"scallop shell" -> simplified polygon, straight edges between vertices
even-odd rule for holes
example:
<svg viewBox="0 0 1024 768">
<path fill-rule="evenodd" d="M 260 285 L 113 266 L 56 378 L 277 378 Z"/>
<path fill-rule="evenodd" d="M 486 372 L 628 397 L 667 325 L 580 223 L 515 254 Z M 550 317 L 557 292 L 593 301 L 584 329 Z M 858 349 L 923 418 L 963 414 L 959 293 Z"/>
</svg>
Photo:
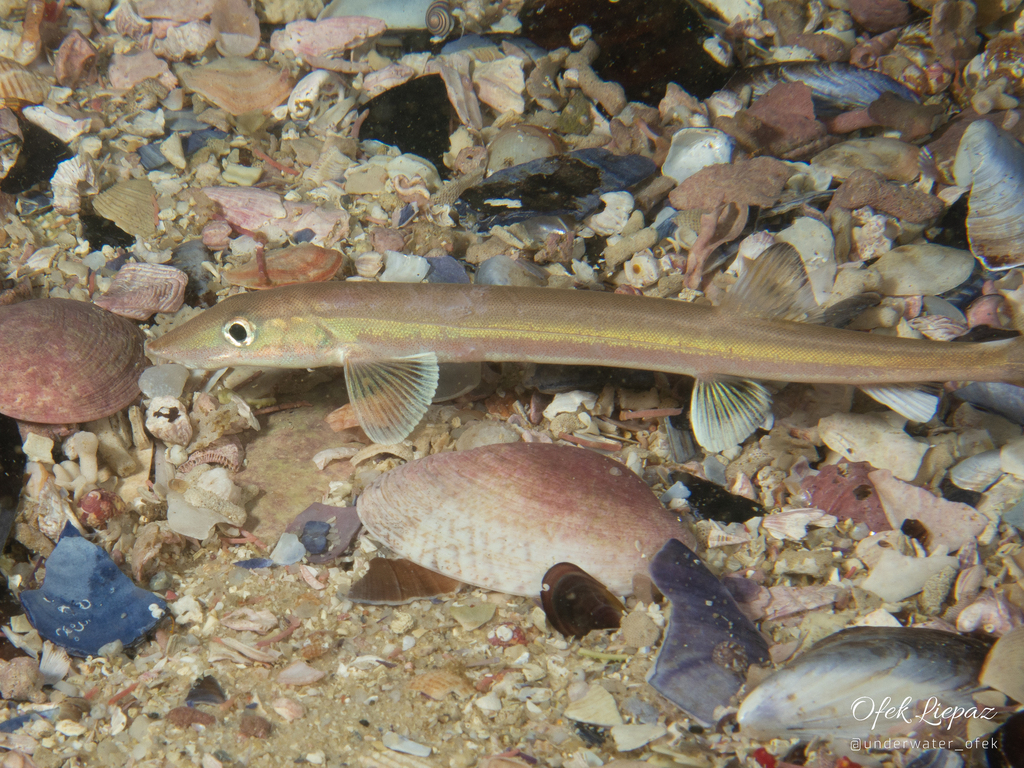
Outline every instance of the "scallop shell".
<svg viewBox="0 0 1024 768">
<path fill-rule="evenodd" d="M 0 307 L 0 374 L 5 384 L 0 390 L 0 411 L 20 420 L 45 423 L 71 423 L 91 421 L 116 413 L 139 397 L 138 378 L 145 364 L 142 336 L 134 324 L 89 303 L 63 299 L 41 299 Z"/>
<path fill-rule="evenodd" d="M 93 207 L 96 213 L 111 221 L 127 233 L 145 239 L 156 236 L 157 215 L 156 194 L 152 183 L 147 179 L 131 179 L 114 185 L 98 195 L 93 200 Z"/>
<path fill-rule="evenodd" d="M 642 480 L 616 461 L 583 449 L 546 444 L 517 443 L 486 446 L 471 450 L 436 454 L 389 471 L 364 491 L 357 501 L 358 516 L 372 535 L 402 557 L 458 580 L 508 594 L 539 596 L 545 572 L 558 562 L 571 562 L 598 577 L 615 595 L 631 594 L 633 574 L 646 572 L 648 559 L 671 537 L 693 544 L 693 536 L 659 502 Z"/>
<path fill-rule="evenodd" d="M 0 57 L 0 106 L 13 108 L 42 103 L 45 98 L 47 86 L 42 79 L 13 60 Z"/>
<path fill-rule="evenodd" d="M 131 263 L 122 267 L 115 276 L 107 293 L 95 299 L 94 303 L 116 314 L 136 320 L 148 320 L 155 313 L 172 313 L 181 308 L 188 279 L 188 275 L 180 269 L 164 265 Z"/>
<path fill-rule="evenodd" d="M 242 58 L 228 57 L 204 65 L 181 70 L 179 76 L 184 86 L 218 107 L 235 116 L 251 112 L 268 112 L 287 100 L 294 83 L 287 71 L 280 71 L 263 63 Z"/>
<path fill-rule="evenodd" d="M 968 239 L 972 253 L 989 269 L 1007 269 L 1024 264 L 1024 146 L 1012 136 L 985 120 L 977 120 L 968 127 L 961 140 L 954 163 L 953 173 L 958 185 L 971 187 L 967 220 Z"/>
</svg>

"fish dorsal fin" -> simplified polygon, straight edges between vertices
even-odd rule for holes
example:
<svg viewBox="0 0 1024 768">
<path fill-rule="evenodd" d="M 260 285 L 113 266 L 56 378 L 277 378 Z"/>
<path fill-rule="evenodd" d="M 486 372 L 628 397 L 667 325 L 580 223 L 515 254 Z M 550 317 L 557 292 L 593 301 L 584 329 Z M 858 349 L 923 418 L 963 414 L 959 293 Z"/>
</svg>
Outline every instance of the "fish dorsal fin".
<svg viewBox="0 0 1024 768">
<path fill-rule="evenodd" d="M 788 243 L 781 242 L 772 245 L 752 261 L 747 261 L 742 275 L 725 295 L 720 305 L 723 310 L 730 313 L 751 315 L 766 318 L 818 324 L 824 315 L 816 301 L 800 256 L 796 249 Z"/>
<path fill-rule="evenodd" d="M 873 386 L 860 386 L 861 390 L 878 402 L 886 406 L 911 421 L 924 423 L 930 421 L 935 415 L 939 401 L 939 396 L 934 392 L 920 385 L 909 384 L 905 385 Z"/>
<path fill-rule="evenodd" d="M 350 402 L 364 431 L 373 442 L 383 444 L 398 443 L 407 437 L 422 419 L 431 403 L 438 384 L 439 374 L 438 362 L 435 353 L 424 353 L 396 359 L 380 359 L 353 353 L 345 356 L 344 368 Z"/>
<path fill-rule="evenodd" d="M 696 379 L 691 401 L 690 414 L 691 427 L 698 442 L 705 450 L 716 452 L 726 450 L 740 443 L 765 422 L 771 411 L 771 398 L 767 389 L 760 383 L 750 380 L 721 377 L 709 380 Z"/>
</svg>

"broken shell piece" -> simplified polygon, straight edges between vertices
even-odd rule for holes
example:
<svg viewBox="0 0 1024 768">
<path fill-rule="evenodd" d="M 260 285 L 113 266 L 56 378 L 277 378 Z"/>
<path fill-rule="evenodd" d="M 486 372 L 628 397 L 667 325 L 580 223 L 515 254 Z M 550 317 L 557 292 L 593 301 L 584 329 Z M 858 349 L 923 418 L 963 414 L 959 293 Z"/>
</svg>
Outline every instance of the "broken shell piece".
<svg viewBox="0 0 1024 768">
<path fill-rule="evenodd" d="M 709 571 L 695 554 L 677 540 L 670 540 L 651 561 L 650 573 L 655 585 L 668 597 L 672 607 L 662 646 L 647 679 L 655 689 L 703 725 L 709 726 L 718 721 L 717 711 L 729 704 L 744 682 L 750 664 L 768 664 L 768 643 L 754 625 L 743 613 L 727 588 Z"/>
<path fill-rule="evenodd" d="M 827 528 L 835 526 L 838 521 L 836 517 L 826 514 L 820 510 L 814 509 L 790 509 L 780 513 L 768 515 L 762 519 L 761 526 L 774 538 L 782 540 L 801 541 L 806 535 L 808 526 Z"/>
<path fill-rule="evenodd" d="M 976 600 L 961 611 L 956 620 L 957 630 L 963 633 L 981 631 L 999 638 L 1014 629 L 1024 625 L 1024 614 L 1019 607 L 1008 601 L 1005 595 L 990 588 L 981 593 Z"/>
<path fill-rule="evenodd" d="M 59 213 L 67 215 L 78 213 L 81 207 L 81 194 L 94 194 L 98 192 L 94 166 L 92 160 L 86 156 L 80 154 L 59 164 L 51 180 L 51 187 L 54 209 Z"/>
<path fill-rule="evenodd" d="M 479 100 L 496 110 L 500 114 L 512 111 L 521 115 L 525 109 L 525 101 L 523 95 L 525 88 L 525 78 L 523 70 L 524 61 L 512 55 L 490 62 L 477 62 L 472 73 L 472 78 Z"/>
<path fill-rule="evenodd" d="M 633 196 L 627 191 L 604 193 L 600 198 L 605 205 L 604 210 L 590 216 L 585 222 L 595 233 L 602 236 L 617 235 L 621 233 L 630 217 L 634 204 Z"/>
<path fill-rule="evenodd" d="M 9 109 L 0 109 L 0 179 L 5 178 L 19 157 L 23 142 L 23 135 L 15 114 Z"/>
<path fill-rule="evenodd" d="M 608 727 L 618 726 L 624 723 L 614 698 L 606 689 L 599 685 L 592 684 L 585 695 L 565 708 L 563 715 L 568 718 L 573 720 L 599 726 Z"/>
<path fill-rule="evenodd" d="M 299 20 L 291 22 L 271 35 L 270 46 L 274 51 L 289 52 L 312 67 L 334 71 L 344 71 L 349 63 L 343 53 L 383 33 L 387 27 L 381 19 L 357 15 L 347 15 L 339 18 L 321 17 L 319 21 Z"/>
<path fill-rule="evenodd" d="M 148 320 L 154 313 L 172 313 L 181 308 L 189 275 L 177 268 L 165 265 L 140 263 L 128 263 L 118 271 L 106 293 L 95 299 L 94 303 L 116 314 L 136 320 Z"/>
<path fill-rule="evenodd" d="M 268 223 L 285 219 L 287 212 L 279 195 L 269 190 L 254 188 L 220 187 L 206 187 L 203 191 L 210 199 L 219 205 L 226 221 L 233 226 L 243 230 L 255 231 Z"/>
<path fill-rule="evenodd" d="M 154 436 L 169 444 L 186 446 L 192 441 L 193 429 L 188 414 L 188 410 L 178 398 L 171 396 L 160 396 L 152 399 L 147 409 L 145 425 L 147 430 Z"/>
<path fill-rule="evenodd" d="M 461 586 L 460 582 L 429 570 L 410 561 L 402 559 L 394 560 L 378 557 L 370 560 L 368 572 L 352 585 L 347 595 L 348 599 L 358 603 L 393 605 L 406 604 L 414 600 L 430 598 L 458 591 Z"/>
<path fill-rule="evenodd" d="M 310 120 L 317 116 L 318 106 L 322 99 L 325 105 L 335 99 L 343 86 L 342 78 L 335 73 L 322 69 L 316 69 L 302 78 L 292 90 L 289 96 L 287 104 L 289 117 L 294 120 Z"/>
<path fill-rule="evenodd" d="M 1003 635 L 993 646 L 989 652 L 979 678 L 979 682 L 1002 692 L 1018 702 L 1024 703 L 1024 627 L 1019 627 Z"/>
<path fill-rule="evenodd" d="M 0 58 L 0 106 L 15 109 L 28 105 L 39 104 L 45 99 L 47 88 L 45 83 L 41 78 L 14 61 L 6 58 Z"/>
<path fill-rule="evenodd" d="M 988 523 L 988 518 L 973 507 L 962 503 L 949 501 L 936 496 L 925 489 L 897 480 L 889 470 L 878 470 L 870 473 L 869 477 L 878 494 L 884 511 L 894 529 L 899 529 L 905 520 L 912 519 L 919 521 L 927 529 L 929 549 L 945 544 L 950 551 L 956 551 L 982 533 Z"/>
<path fill-rule="evenodd" d="M 294 84 L 287 71 L 279 71 L 264 63 L 235 57 L 228 57 L 200 66 L 181 70 L 180 75 L 182 83 L 186 88 L 200 95 L 207 101 L 235 116 L 251 112 L 269 113 L 272 109 L 286 101 Z"/>
<path fill-rule="evenodd" d="M 30 622 L 40 635 L 76 657 L 99 655 L 99 648 L 118 640 L 127 648 L 142 639 L 166 613 L 167 605 L 163 599 L 134 585 L 118 568 L 102 548 L 84 539 L 70 524 L 65 529 L 56 547 L 46 560 L 46 573 L 41 589 L 22 592 L 20 598 Z"/>
<path fill-rule="evenodd" d="M 219 0 L 214 5 L 210 20 L 211 27 L 218 35 L 216 46 L 218 51 L 224 56 L 247 57 L 255 51 L 260 41 L 260 33 L 259 20 L 255 12 L 245 0 Z"/>
<path fill-rule="evenodd" d="M 111 221 L 121 229 L 130 234 L 145 239 L 153 238 L 156 234 L 158 212 L 155 189 L 149 179 L 143 178 L 118 183 L 93 198 L 93 207 L 96 213 Z"/>
</svg>

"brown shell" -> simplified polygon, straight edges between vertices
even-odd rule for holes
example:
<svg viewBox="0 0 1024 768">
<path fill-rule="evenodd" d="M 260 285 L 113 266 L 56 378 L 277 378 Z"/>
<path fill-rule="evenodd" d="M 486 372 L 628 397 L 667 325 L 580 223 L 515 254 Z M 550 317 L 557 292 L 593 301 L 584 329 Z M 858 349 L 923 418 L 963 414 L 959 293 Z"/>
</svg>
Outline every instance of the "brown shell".
<svg viewBox="0 0 1024 768">
<path fill-rule="evenodd" d="M 539 596 L 544 575 L 556 563 L 571 561 L 597 578 L 616 595 L 630 594 L 634 572 L 646 573 L 648 561 L 668 539 L 676 538 L 693 547 L 694 537 L 671 512 L 665 510 L 643 480 L 616 461 L 584 449 L 548 444 L 514 443 L 432 455 L 386 473 L 365 490 L 356 503 L 360 518 L 371 535 L 401 556 L 459 581 L 510 594 Z"/>
<path fill-rule="evenodd" d="M 180 70 L 179 76 L 184 87 L 198 94 L 211 103 L 235 116 L 251 112 L 267 112 L 286 101 L 295 83 L 286 71 L 279 71 L 266 64 L 248 59 L 232 57 L 226 57 L 204 65 Z"/>
<path fill-rule="evenodd" d="M 0 58 L 0 106 L 16 109 L 25 106 L 39 104 L 46 98 L 47 86 L 45 81 L 16 62 L 5 58 Z"/>
<path fill-rule="evenodd" d="M 344 261 L 344 253 L 307 243 L 266 253 L 265 257 L 268 281 L 261 284 L 255 260 L 239 268 L 222 270 L 221 275 L 228 284 L 241 286 L 253 289 L 262 289 L 304 282 L 326 281 L 333 277 Z"/>
<path fill-rule="evenodd" d="M 138 378 L 145 365 L 142 334 L 134 324 L 91 304 L 67 299 L 40 299 L 0 307 L 0 375 L 4 383 L 0 390 L 0 412 L 20 420 L 44 423 L 73 423 L 90 421 L 116 413 L 139 397 Z"/>
<path fill-rule="evenodd" d="M 127 233 L 145 239 L 156 236 L 157 213 L 156 194 L 152 183 L 147 179 L 132 179 L 116 184 L 93 198 L 93 207 L 96 213 L 112 222 Z"/>
</svg>

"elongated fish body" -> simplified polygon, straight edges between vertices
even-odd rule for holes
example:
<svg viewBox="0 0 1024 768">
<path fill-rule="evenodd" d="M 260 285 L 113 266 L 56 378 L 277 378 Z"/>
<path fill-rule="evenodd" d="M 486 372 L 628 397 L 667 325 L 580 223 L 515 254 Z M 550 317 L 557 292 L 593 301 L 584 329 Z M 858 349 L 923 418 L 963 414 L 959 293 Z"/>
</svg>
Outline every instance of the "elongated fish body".
<svg viewBox="0 0 1024 768">
<path fill-rule="evenodd" d="M 756 380 L 859 385 L 888 405 L 886 385 L 952 380 L 1017 381 L 1024 379 L 1024 339 L 980 344 L 939 342 L 882 336 L 790 321 L 772 315 L 669 300 L 590 291 L 462 285 L 329 282 L 290 286 L 233 296 L 149 344 L 150 355 L 194 368 L 211 369 L 237 365 L 290 368 L 344 365 L 352 404 L 370 438 L 380 441 L 402 439 L 423 416 L 437 386 L 437 363 L 483 361 L 603 365 L 689 375 L 698 378 L 690 414 L 699 441 L 706 448 L 719 451 L 746 438 L 770 413 L 770 396 Z"/>
<path fill-rule="evenodd" d="M 1024 378 L 1024 353 L 1015 340 L 981 344 L 950 343 L 892 337 L 758 317 L 726 315 L 716 307 L 655 298 L 586 291 L 466 285 L 328 282 L 284 287 L 233 296 L 148 345 L 150 354 L 193 368 L 210 369 L 239 365 L 284 368 L 338 366 L 349 356 L 367 354 L 384 360 L 433 351 L 439 362 L 533 362 L 624 367 L 696 376 L 730 375 L 745 378 L 812 383 L 875 384 L 958 380 L 1006 381 Z M 227 340 L 231 322 L 250 323 L 255 337 L 244 345 Z"/>
</svg>

